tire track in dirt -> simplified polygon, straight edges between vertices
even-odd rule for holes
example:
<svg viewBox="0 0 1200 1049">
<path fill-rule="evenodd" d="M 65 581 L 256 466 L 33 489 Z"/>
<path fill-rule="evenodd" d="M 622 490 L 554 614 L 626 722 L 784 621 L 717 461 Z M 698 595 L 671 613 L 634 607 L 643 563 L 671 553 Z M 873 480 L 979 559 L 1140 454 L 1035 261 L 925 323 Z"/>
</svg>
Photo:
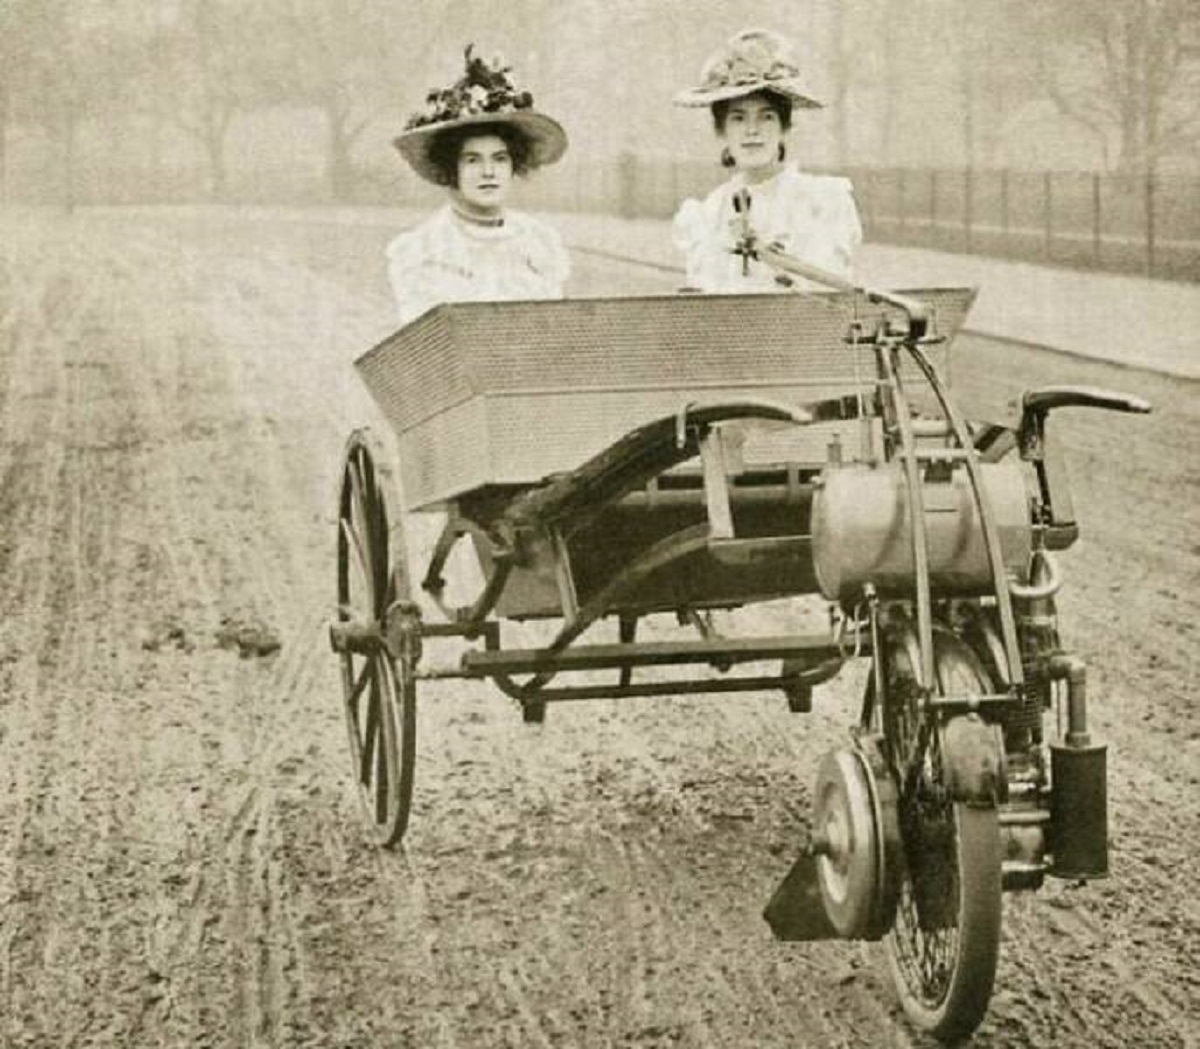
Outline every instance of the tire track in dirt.
<svg viewBox="0 0 1200 1049">
<path fill-rule="evenodd" d="M 45 562 L 53 568 L 47 598 L 50 608 L 41 655 L 49 679 L 45 699 L 65 728 L 47 741 L 46 768 L 57 768 L 57 793 L 73 802 L 60 814 L 77 828 L 69 848 L 58 847 L 53 858 L 32 874 L 47 901 L 72 897 L 77 884 L 99 906 L 122 897 L 139 878 L 145 843 L 129 839 L 137 819 L 131 819 L 132 800 L 143 786 L 126 778 L 155 764 L 139 749 L 138 732 L 131 739 L 119 705 L 132 704 L 133 696 L 122 696 L 118 682 L 132 678 L 124 649 L 115 650 L 113 666 L 97 665 L 97 655 L 112 644 L 107 628 L 126 641 L 133 630 L 122 614 L 138 608 L 138 594 L 122 598 L 112 578 L 135 576 L 115 540 L 120 529 L 112 520 L 130 501 L 128 460 L 136 457 L 139 440 L 109 433 L 129 417 L 129 391 L 114 379 L 121 362 L 104 358 L 121 334 L 96 301 L 106 301 L 107 287 L 96 296 L 90 286 L 82 290 L 81 302 L 92 296 L 86 326 L 78 340 L 61 331 L 60 315 L 49 326 L 58 341 L 76 355 L 68 361 L 69 433 L 64 467 L 47 502 L 57 526 L 51 537 L 59 556 Z M 100 960 L 76 966 L 100 977 L 90 991 L 109 1013 L 134 1013 L 144 974 L 155 984 L 161 974 L 130 973 L 130 961 L 138 956 L 135 934 L 139 917 L 135 903 L 122 924 L 73 929 L 68 918 L 66 940 L 77 953 L 97 949 Z M 117 1033 L 122 1021 L 78 1005 L 79 989 L 68 1004 L 87 1014 L 86 1024 Z M 57 1003 L 58 1022 L 69 1029 L 74 1020 L 70 1007 Z M 105 273 L 104 259 L 92 260 L 93 272 Z M 90 763 L 78 757 L 91 751 Z"/>
<path fill-rule="evenodd" d="M 48 506 L 54 519 L 66 524 L 54 538 L 64 553 L 49 600 L 71 610 L 64 624 L 61 615 L 55 623 L 47 645 L 53 650 L 61 648 L 63 637 L 69 637 L 74 648 L 56 654 L 64 675 L 85 668 L 94 659 L 95 647 L 87 630 L 87 623 L 103 620 L 104 600 L 89 600 L 89 593 L 96 598 L 112 597 L 83 575 L 81 556 L 88 548 L 81 531 L 83 524 L 78 511 L 84 503 L 96 502 L 99 510 L 120 507 L 124 501 L 118 491 L 109 492 L 107 500 L 91 499 L 98 493 L 86 487 L 86 478 L 97 474 L 85 468 L 80 470 L 79 477 L 59 477 L 54 490 L 67 494 L 51 500 L 31 499 L 29 506 Z M 85 391 L 72 407 L 72 426 L 83 435 L 100 416 L 89 417 L 89 405 L 98 406 L 118 419 L 128 414 L 128 407 L 108 391 L 97 388 Z M 75 713 L 83 714 L 78 735 L 53 740 L 53 747 L 61 753 L 77 753 L 82 749 L 96 749 L 96 739 L 89 738 L 97 727 L 87 718 L 90 707 L 67 694 L 55 707 L 77 706 Z M 278 980 L 264 982 L 264 998 L 267 1013 L 278 1011 L 273 999 Z M 97 964 L 85 966 L 100 973 L 115 973 L 118 980 L 122 974 L 120 965 Z M 107 865 L 105 833 L 102 829 L 99 845 L 94 851 L 101 866 Z M 285 696 L 291 693 L 297 683 L 297 675 L 281 682 L 278 692 Z M 106 988 L 103 976 L 100 983 L 101 998 L 111 1002 L 121 996 Z M 64 871 L 72 868 L 60 851 L 53 863 L 56 871 Z M 137 955 L 127 942 L 114 948 L 127 958 Z M 93 767 L 103 775 L 112 775 L 105 762 L 99 762 Z M 88 520 L 92 523 L 102 521 L 104 514 L 91 511 Z M 104 272 L 103 259 L 91 262 L 95 272 Z M 102 374 L 101 368 L 89 366 L 82 374 Z M 109 553 L 102 537 L 97 545 L 101 554 Z M 103 931 L 100 940 L 102 954 L 108 950 Z M 259 881 L 270 883 L 270 877 L 259 870 Z M 276 976 L 271 964 L 265 964 L 268 977 Z M 53 564 L 51 558 L 39 557 L 39 563 Z M 136 609 L 137 601 L 130 601 L 123 608 Z M 44 885 L 47 881 L 39 870 L 37 881 Z M 142 403 L 155 404 L 154 398 L 142 397 Z M 57 893 L 43 891 L 41 895 L 51 898 Z M 29 928 L 33 924 L 27 916 L 23 924 Z M 96 732 L 96 738 L 105 739 L 105 732 Z M 168 543 L 177 536 L 161 537 Z M 60 1023 L 69 1024 L 70 1017 L 64 1017 Z M 99 793 L 103 796 L 105 784 L 101 783 Z M 257 861 L 262 854 L 256 853 L 251 858 Z M 111 818 L 107 824 L 123 822 Z M 95 563 L 105 563 L 102 555 Z M 36 324 L 29 324 L 30 330 L 36 330 Z M 26 374 L 36 374 L 34 368 Z"/>
<path fill-rule="evenodd" d="M 296 410 L 294 404 L 274 400 L 263 402 L 256 398 L 274 389 L 264 372 L 275 366 L 275 377 L 286 373 L 286 363 L 277 352 L 295 338 L 295 327 L 281 333 L 255 326 L 256 311 L 239 300 L 231 303 L 222 293 L 222 284 L 206 272 L 206 261 L 193 259 L 190 274 L 200 287 L 194 294 L 207 325 L 216 320 L 220 336 L 214 349 L 225 354 L 226 388 L 234 393 L 238 417 L 265 420 L 263 431 L 254 433 L 245 457 L 257 467 L 252 484 L 260 490 L 258 511 L 272 514 L 261 534 L 260 549 L 271 535 L 294 541 L 296 519 L 307 516 L 307 508 L 294 503 L 277 439 L 271 432 L 282 413 Z M 257 846 L 237 850 L 229 858 L 229 866 L 239 873 L 229 879 L 225 905 L 235 915 L 249 915 L 254 939 L 272 942 L 271 921 L 286 911 L 280 904 L 282 874 L 272 867 L 267 874 L 253 867 L 266 835 L 259 832 Z M 327 643 L 313 618 L 313 608 L 321 608 L 308 587 L 299 601 L 290 584 L 280 591 L 278 581 L 303 579 L 300 564 L 284 562 L 283 571 L 260 569 L 253 580 L 258 590 L 271 596 L 264 609 L 285 639 L 285 652 L 324 650 Z M 310 726 L 287 709 L 289 699 L 312 694 L 306 681 L 283 678 L 262 705 L 270 742 L 265 750 L 254 749 L 255 775 L 268 775 L 282 762 L 302 762 L 311 741 Z M 279 990 L 284 965 L 266 951 L 258 966 L 244 960 L 239 1011 L 252 1014 L 246 1035 L 271 1035 L 280 1025 L 279 1005 L 290 996 Z M 229 270 L 246 302 L 259 304 L 270 299 L 253 282 L 256 274 L 240 274 L 234 266 Z M 261 822 L 271 810 L 273 819 L 277 797 L 260 792 L 254 799 Z M 269 558 L 259 555 L 252 560 L 263 567 Z M 282 547 L 285 554 L 295 554 L 295 545 Z M 246 361 L 255 363 L 247 373 Z M 235 480 L 234 489 L 246 487 Z"/>
<path fill-rule="evenodd" d="M 9 557 L 3 575 L 5 645 L 11 664 L 4 713 L 3 766 L 19 772 L 6 797 L 15 803 L 16 813 L 7 812 L 5 940 L 2 948 L 6 1022 L 9 1037 L 22 1040 L 42 1030 L 46 1021 L 28 984 L 56 963 L 57 947 L 53 904 L 45 892 L 61 844 L 55 830 L 59 792 L 55 744 L 58 734 L 71 720 L 60 710 L 47 680 L 51 674 L 53 654 L 45 644 L 55 631 L 55 575 L 72 553 L 63 544 L 62 482 L 67 469 L 68 389 L 64 343 L 79 332 L 70 285 L 40 269 L 21 274 L 14 268 L 16 310 L 8 313 L 13 351 L 5 417 L 4 514 L 5 548 Z"/>
<path fill-rule="evenodd" d="M 249 797 L 251 808 L 239 810 L 248 822 L 244 827 L 236 818 L 230 832 L 229 866 L 235 873 L 227 879 L 225 905 L 233 914 L 229 927 L 249 928 L 247 955 L 238 963 L 244 985 L 235 991 L 243 1007 L 234 1012 L 251 1014 L 247 1036 L 270 1036 L 281 1024 L 280 1003 L 295 995 L 285 985 L 285 972 L 296 967 L 274 949 L 278 937 L 289 943 L 296 939 L 286 927 L 286 908 L 281 903 L 281 874 L 276 863 L 262 863 L 264 841 L 278 840 L 274 819 L 275 793 L 262 787 L 272 779 L 281 763 L 301 761 L 310 737 L 295 730 L 303 725 L 288 708 L 291 697 L 309 695 L 319 615 L 314 620 L 312 600 L 295 600 L 293 582 L 301 576 L 296 562 L 285 556 L 282 571 L 269 571 L 266 564 L 294 552 L 292 547 L 273 542 L 274 537 L 291 538 L 295 519 L 285 498 L 277 447 L 266 428 L 254 427 L 249 430 L 250 441 L 242 447 L 244 461 L 254 464 L 253 485 L 263 490 L 255 508 L 259 521 L 263 510 L 275 512 L 251 537 L 253 552 L 248 560 L 256 569 L 250 581 L 260 600 L 255 613 L 276 624 L 285 641 L 283 654 L 271 676 L 269 687 L 252 691 L 253 728 L 247 756 L 251 759 Z M 250 395 L 262 385 L 246 379 L 241 361 L 248 349 L 221 332 L 212 349 L 221 356 L 222 388 L 233 402 L 235 419 L 269 419 Z M 210 287 L 204 261 L 193 259 L 188 277 L 205 290 Z M 202 315 L 214 311 L 197 289 L 190 299 Z M 188 325 L 191 330 L 208 330 L 210 316 Z M 247 537 L 230 533 L 230 551 Z M 234 490 L 245 490 L 251 481 L 234 478 Z M 205 904 L 214 908 L 219 901 L 210 897 Z M 210 286 L 220 291 L 220 283 L 214 280 Z"/>
</svg>

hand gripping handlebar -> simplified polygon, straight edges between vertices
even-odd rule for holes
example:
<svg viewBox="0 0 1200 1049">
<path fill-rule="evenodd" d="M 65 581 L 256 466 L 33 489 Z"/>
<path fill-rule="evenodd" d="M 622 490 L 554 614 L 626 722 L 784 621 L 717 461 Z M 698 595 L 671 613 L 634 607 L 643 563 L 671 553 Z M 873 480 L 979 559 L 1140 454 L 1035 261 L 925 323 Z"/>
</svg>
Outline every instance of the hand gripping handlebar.
<svg viewBox="0 0 1200 1049">
<path fill-rule="evenodd" d="M 919 300 L 892 292 L 866 288 L 821 268 L 801 261 L 775 245 L 759 245 L 757 235 L 749 221 L 751 198 L 748 190 L 743 189 L 734 195 L 733 205 L 741 220 L 741 236 L 733 252 L 743 257 L 744 267 L 752 257 L 782 273 L 814 282 L 835 290 L 863 294 L 872 303 L 890 305 L 904 312 L 908 318 L 910 338 L 922 339 L 928 331 L 931 313 L 930 306 Z"/>
</svg>

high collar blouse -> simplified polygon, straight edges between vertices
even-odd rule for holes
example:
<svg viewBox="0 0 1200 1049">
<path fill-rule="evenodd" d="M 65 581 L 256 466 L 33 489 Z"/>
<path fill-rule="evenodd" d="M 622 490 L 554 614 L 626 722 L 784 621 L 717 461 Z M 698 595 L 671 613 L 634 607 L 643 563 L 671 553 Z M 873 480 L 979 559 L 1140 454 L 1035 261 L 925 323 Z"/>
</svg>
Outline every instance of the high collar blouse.
<svg viewBox="0 0 1200 1049">
<path fill-rule="evenodd" d="M 460 219 L 448 204 L 414 227 L 397 236 L 387 247 L 388 271 L 396 302 L 399 323 L 405 324 L 438 303 L 559 298 L 569 272 L 569 259 L 556 230 L 524 213 L 507 211 L 502 226 L 483 226 Z"/>
<path fill-rule="evenodd" d="M 849 179 L 804 173 L 789 165 L 763 183 L 749 184 L 739 172 L 700 201 L 691 198 L 683 203 L 673 220 L 673 240 L 685 255 L 688 285 L 705 292 L 761 292 L 782 290 L 769 266 L 752 259 L 743 273 L 743 256 L 731 254 L 741 234 L 742 220 L 733 205 L 734 196 L 744 187 L 751 195 L 749 221 L 761 244 L 775 244 L 801 261 L 823 269 L 841 278 L 852 279 L 853 257 L 862 240 L 861 226 Z M 819 287 L 798 280 L 801 287 Z"/>
</svg>

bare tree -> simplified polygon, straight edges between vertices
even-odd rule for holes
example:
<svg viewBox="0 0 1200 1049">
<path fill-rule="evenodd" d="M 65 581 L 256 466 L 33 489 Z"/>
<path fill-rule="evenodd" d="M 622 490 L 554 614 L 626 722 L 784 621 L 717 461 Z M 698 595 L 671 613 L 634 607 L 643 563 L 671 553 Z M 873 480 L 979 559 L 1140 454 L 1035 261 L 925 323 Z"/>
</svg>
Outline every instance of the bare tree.
<svg viewBox="0 0 1200 1049">
<path fill-rule="evenodd" d="M 923 0 L 915 12 L 926 29 L 926 51 L 923 58 L 930 75 L 945 83 L 949 95 L 957 104 L 962 164 L 971 169 L 985 167 L 1013 112 L 1041 95 L 1036 84 L 1035 65 L 1027 45 L 1029 33 L 1010 0 Z"/>
<path fill-rule="evenodd" d="M 390 37 L 383 7 L 374 0 L 345 0 L 333 6 L 324 0 L 278 0 L 261 8 L 259 13 L 268 20 L 254 88 L 260 100 L 294 102 L 314 108 L 322 114 L 326 128 L 326 178 L 332 197 L 340 200 L 349 196 L 355 180 L 352 152 L 356 142 L 378 112 L 396 101 L 399 67 L 394 40 Z M 413 4 L 408 9 L 409 16 L 417 16 L 421 5 Z"/>
<path fill-rule="evenodd" d="M 155 25 L 156 54 L 148 67 L 145 108 L 173 124 L 200 145 L 209 163 L 211 195 L 218 198 L 226 193 L 228 182 L 225 145 L 229 129 L 237 114 L 248 107 L 248 71 L 255 58 L 246 47 L 247 13 L 231 0 L 182 0 L 164 9 L 164 18 Z"/>
<path fill-rule="evenodd" d="M 1200 51 L 1196 46 L 1200 29 L 1200 7 L 1195 0 L 1053 0 L 1034 10 L 1032 26 L 1038 46 L 1039 76 L 1046 93 L 1062 113 L 1092 131 L 1108 150 L 1110 141 L 1116 140 L 1115 166 L 1121 170 L 1154 170 L 1164 155 L 1182 147 L 1195 147 L 1200 129 Z"/>
<path fill-rule="evenodd" d="M 882 0 L 883 4 L 879 34 L 883 49 L 882 62 L 882 77 L 883 95 L 879 118 L 880 135 L 877 158 L 884 164 L 894 164 L 896 160 L 896 132 L 904 79 L 902 60 L 904 22 L 900 17 L 902 6 L 900 0 Z"/>
<path fill-rule="evenodd" d="M 58 147 L 61 195 L 68 210 L 74 205 L 77 189 L 77 150 L 80 128 L 88 118 L 108 111 L 121 90 L 122 66 L 119 58 L 124 40 L 110 19 L 111 10 L 103 5 L 75 5 L 66 0 L 13 0 L 4 13 L 12 37 L 5 33 L 4 73 L 0 78 L 0 122 L 4 127 L 14 118 L 43 130 Z"/>
<path fill-rule="evenodd" d="M 14 97 L 19 90 L 26 73 L 26 63 L 27 47 L 22 27 L 28 16 L 31 0 L 13 0 L 0 6 L 0 201 L 7 195 L 8 141 L 13 112 Z"/>
<path fill-rule="evenodd" d="M 835 3 L 831 7 L 829 34 L 829 67 L 832 86 L 832 96 L 829 100 L 834 122 L 834 146 L 837 162 L 842 165 L 848 162 L 850 150 L 849 98 L 856 79 L 856 71 L 860 68 L 859 51 L 851 39 L 847 8 L 851 4 Z"/>
</svg>

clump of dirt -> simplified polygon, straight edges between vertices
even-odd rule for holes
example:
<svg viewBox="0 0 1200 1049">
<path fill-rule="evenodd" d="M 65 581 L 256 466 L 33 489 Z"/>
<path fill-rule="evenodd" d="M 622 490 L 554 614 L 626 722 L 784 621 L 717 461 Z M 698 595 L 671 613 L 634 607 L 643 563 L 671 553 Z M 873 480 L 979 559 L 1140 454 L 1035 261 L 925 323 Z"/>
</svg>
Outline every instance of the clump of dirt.
<svg viewBox="0 0 1200 1049">
<path fill-rule="evenodd" d="M 143 636 L 141 642 L 141 647 L 144 651 L 157 652 L 167 649 L 173 649 L 186 652 L 194 651 L 195 645 L 185 628 L 177 622 L 167 621 L 156 625 Z"/>
<path fill-rule="evenodd" d="M 268 625 L 256 619 L 231 616 L 223 616 L 216 634 L 217 645 L 222 649 L 236 649 L 242 658 L 265 657 L 278 652 L 282 646 L 280 639 L 274 630 Z"/>
</svg>

